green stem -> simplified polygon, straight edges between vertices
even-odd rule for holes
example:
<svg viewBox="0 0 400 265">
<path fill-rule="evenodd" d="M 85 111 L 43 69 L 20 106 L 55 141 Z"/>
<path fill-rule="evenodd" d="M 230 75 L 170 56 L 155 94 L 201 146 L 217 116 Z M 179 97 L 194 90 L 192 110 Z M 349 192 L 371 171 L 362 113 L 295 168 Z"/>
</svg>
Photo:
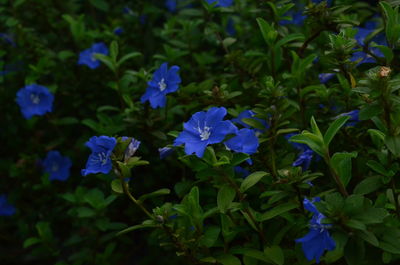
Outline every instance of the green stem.
<svg viewBox="0 0 400 265">
<path fill-rule="evenodd" d="M 327 151 L 324 158 L 325 160 L 325 161 L 329 167 L 329 168 L 331 175 L 338 186 L 339 191 L 344 197 L 348 197 L 349 195 L 343 183 L 340 179 L 336 171 L 332 166 L 331 163 L 331 159 L 329 153 L 329 151 Z"/>
</svg>

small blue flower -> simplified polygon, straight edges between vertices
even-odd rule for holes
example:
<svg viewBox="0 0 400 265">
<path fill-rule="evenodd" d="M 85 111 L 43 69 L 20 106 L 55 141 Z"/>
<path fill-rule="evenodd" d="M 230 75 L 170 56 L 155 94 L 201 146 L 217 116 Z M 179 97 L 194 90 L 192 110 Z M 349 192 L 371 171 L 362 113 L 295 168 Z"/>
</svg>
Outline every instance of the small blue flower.
<svg viewBox="0 0 400 265">
<path fill-rule="evenodd" d="M 188 155 L 195 153 L 199 158 L 203 157 L 204 152 L 207 146 L 208 145 L 222 142 L 227 134 L 237 134 L 237 127 L 232 122 L 223 120 L 227 113 L 227 110 L 223 107 L 212 107 L 207 112 L 203 111 L 195 113 L 188 122 L 184 123 L 184 129 L 175 140 L 174 145 L 178 145 L 185 144 L 185 153 Z"/>
<path fill-rule="evenodd" d="M 240 177 L 244 179 L 245 178 L 249 175 L 250 175 L 250 172 L 246 169 L 240 166 L 235 166 L 234 169 L 235 174 Z"/>
<path fill-rule="evenodd" d="M 54 180 L 58 180 L 63 181 L 67 180 L 70 174 L 70 168 L 72 164 L 71 160 L 67 157 L 63 157 L 58 151 L 52 151 L 48 152 L 46 157 L 43 162 L 43 164 L 44 172 L 49 174 L 49 179 L 50 181 Z"/>
<path fill-rule="evenodd" d="M 309 167 L 314 154 L 314 152 L 310 149 L 308 149 L 301 153 L 300 154 L 296 161 L 293 162 L 292 166 L 297 167 L 297 166 L 301 166 L 303 171 L 309 170 L 308 169 Z"/>
<path fill-rule="evenodd" d="M 235 24 L 234 20 L 230 17 L 227 22 L 226 28 L 226 32 L 231 36 L 232 36 L 236 35 Z"/>
<path fill-rule="evenodd" d="M 177 9 L 177 0 L 165 0 L 165 5 L 167 9 L 171 12 L 175 12 Z"/>
<path fill-rule="evenodd" d="M 173 66 L 168 70 L 168 63 L 163 63 L 160 68 L 156 70 L 151 81 L 148 82 L 148 86 L 146 92 L 141 98 L 141 102 L 149 101 L 152 108 L 164 107 L 166 104 L 166 94 L 174 92 L 178 90 L 181 79 L 178 73 L 180 68 L 177 66 Z"/>
<path fill-rule="evenodd" d="M 7 198 L 8 197 L 4 194 L 1 194 L 0 197 L 0 216 L 11 216 L 15 214 L 16 210 L 14 206 L 8 203 Z"/>
<path fill-rule="evenodd" d="M 359 118 L 359 110 L 352 110 L 352 111 L 345 113 L 339 114 L 341 115 L 336 116 L 336 119 L 343 116 L 348 116 L 351 118 L 346 122 L 345 126 L 354 126 L 360 121 Z"/>
<path fill-rule="evenodd" d="M 122 27 L 118 27 L 114 29 L 113 32 L 115 35 L 119 36 L 123 34 L 124 32 L 124 31 Z"/>
<path fill-rule="evenodd" d="M 320 83 L 325 84 L 334 77 L 335 77 L 335 74 L 333 73 L 320 73 L 318 77 L 320 81 Z"/>
<path fill-rule="evenodd" d="M 5 42 L 14 47 L 16 47 L 16 44 L 13 38 L 10 34 L 2 33 L 0 33 L 0 39 L 4 40 Z"/>
<path fill-rule="evenodd" d="M 85 65 L 89 67 L 91 69 L 95 69 L 99 67 L 101 63 L 100 60 L 99 60 L 95 58 L 95 54 L 101 54 L 108 55 L 109 52 L 107 47 L 104 43 L 100 42 L 99 43 L 95 43 L 89 48 L 81 52 L 79 56 L 78 65 Z"/>
<path fill-rule="evenodd" d="M 164 148 L 159 148 L 158 150 L 160 155 L 160 159 L 162 160 L 166 158 L 171 155 L 174 151 L 174 149 L 169 147 L 162 147 Z"/>
<path fill-rule="evenodd" d="M 245 153 L 250 155 L 255 153 L 256 152 L 259 145 L 259 142 L 254 130 L 246 128 L 245 128 L 238 131 L 236 136 L 233 137 L 225 142 L 225 145 L 230 149 L 236 152 L 238 152 Z"/>
<path fill-rule="evenodd" d="M 233 4 L 233 0 L 204 0 L 210 5 L 211 5 L 216 3 L 215 7 L 228 7 L 232 5 Z"/>
<path fill-rule="evenodd" d="M 114 137 L 102 136 L 96 137 L 98 136 L 92 136 L 87 143 L 86 141 L 86 146 L 90 148 L 92 152 L 89 157 L 86 166 L 86 168 L 81 171 L 82 175 L 85 176 L 92 173 L 101 173 L 106 174 L 110 172 L 112 168 L 112 162 L 110 157 L 114 148 L 115 148 L 117 142 Z"/>
<path fill-rule="evenodd" d="M 310 230 L 308 234 L 301 238 L 294 240 L 298 243 L 302 243 L 302 248 L 304 253 L 306 257 L 309 261 L 315 259 L 318 264 L 320 262 L 320 258 L 323 254 L 325 250 L 331 251 L 335 249 L 336 243 L 330 235 L 328 230 L 333 225 L 327 224 L 323 224 L 322 221 L 325 217 L 322 213 L 321 214 L 313 204 L 313 202 L 320 201 L 320 198 L 315 198 L 311 201 L 305 198 L 303 202 L 305 208 L 313 213 L 313 216 L 310 222 Z"/>
<path fill-rule="evenodd" d="M 133 138 L 131 138 L 131 140 L 125 152 L 124 156 L 124 160 L 126 161 L 133 156 L 139 147 L 141 143 L 141 142 Z M 129 137 L 124 136 L 123 138 L 122 136 L 122 140 L 125 141 L 129 140 Z"/>
<path fill-rule="evenodd" d="M 40 85 L 35 84 L 31 84 L 26 86 L 18 91 L 17 94 L 16 101 L 20 107 L 22 113 L 25 118 L 28 119 L 35 115 L 43 115 L 48 112 L 51 112 L 53 104 L 54 98 L 53 94 L 45 87 Z"/>
</svg>

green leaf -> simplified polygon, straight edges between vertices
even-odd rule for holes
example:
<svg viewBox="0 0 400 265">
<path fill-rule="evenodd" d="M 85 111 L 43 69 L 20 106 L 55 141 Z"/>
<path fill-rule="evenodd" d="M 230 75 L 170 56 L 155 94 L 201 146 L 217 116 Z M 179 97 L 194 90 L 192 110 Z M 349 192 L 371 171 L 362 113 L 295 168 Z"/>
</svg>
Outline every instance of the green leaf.
<svg viewBox="0 0 400 265">
<path fill-rule="evenodd" d="M 213 247 L 218 238 L 221 231 L 221 230 L 219 227 L 215 226 L 210 226 L 209 228 L 208 226 L 205 232 L 201 237 L 199 240 L 199 245 L 205 247 L 209 248 Z"/>
<path fill-rule="evenodd" d="M 317 135 L 307 132 L 304 132 L 303 130 L 302 134 L 295 135 L 290 138 L 289 141 L 299 143 L 305 144 L 309 146 L 310 148 L 321 156 L 324 156 L 324 145 L 320 138 L 319 139 Z"/>
<path fill-rule="evenodd" d="M 378 162 L 373 160 L 369 160 L 366 165 L 378 173 L 384 176 L 390 177 L 394 176 L 395 172 L 391 171 L 388 171 L 385 167 Z"/>
<path fill-rule="evenodd" d="M 93 189 L 86 193 L 84 199 L 87 203 L 89 203 L 93 208 L 97 209 L 100 209 L 104 207 L 104 196 L 103 192 L 98 189 Z"/>
<path fill-rule="evenodd" d="M 110 56 L 113 61 L 116 62 L 117 56 L 118 58 L 119 51 L 119 47 L 117 42 L 116 41 L 112 41 L 111 45 L 110 46 Z"/>
<path fill-rule="evenodd" d="M 242 265 L 241 261 L 236 257 L 234 255 L 228 254 L 225 254 L 215 257 L 217 261 L 224 265 Z"/>
<path fill-rule="evenodd" d="M 138 200 L 142 202 L 144 202 L 146 199 L 156 197 L 170 194 L 170 190 L 166 188 L 164 188 L 153 192 L 140 196 Z"/>
<path fill-rule="evenodd" d="M 386 136 L 385 139 L 385 143 L 388 148 L 392 154 L 394 154 L 397 158 L 400 154 L 400 136 Z"/>
<path fill-rule="evenodd" d="M 370 104 L 372 105 L 367 105 L 362 108 L 359 113 L 359 119 L 362 120 L 366 120 L 370 119 L 375 116 L 379 115 L 383 110 L 381 105 L 379 104 Z"/>
<path fill-rule="evenodd" d="M 281 214 L 289 211 L 298 207 L 298 205 L 294 203 L 289 202 L 287 203 L 281 204 L 269 210 L 260 216 L 259 221 L 262 222 L 273 218 Z"/>
<path fill-rule="evenodd" d="M 95 52 L 94 57 L 99 60 L 107 66 L 111 71 L 116 72 L 116 67 L 111 59 L 111 58 L 106 55 L 98 53 L 96 53 Z"/>
<path fill-rule="evenodd" d="M 324 138 L 324 142 L 326 146 L 329 146 L 330 143 L 334 137 L 340 129 L 347 121 L 350 117 L 348 116 L 344 116 L 340 117 L 333 122 L 331 123 L 329 127 L 325 133 Z"/>
<path fill-rule="evenodd" d="M 274 264 L 279 265 L 283 265 L 284 263 L 284 254 L 282 250 L 279 246 L 271 246 L 273 247 L 268 247 L 264 249 L 265 256 L 274 262 Z"/>
<path fill-rule="evenodd" d="M 117 233 L 116 236 L 119 236 L 126 233 L 137 230 L 147 228 L 156 228 L 161 227 L 157 224 L 141 224 L 139 225 L 135 225 L 127 228 Z"/>
<path fill-rule="evenodd" d="M 353 158 L 357 157 L 357 152 L 347 153 L 348 152 L 343 152 L 341 153 L 335 153 L 332 157 L 330 161 L 332 166 L 336 171 L 341 181 L 345 187 L 346 187 L 350 180 L 351 180 L 352 174 L 352 165 L 351 158 Z"/>
<path fill-rule="evenodd" d="M 352 219 L 351 219 L 347 221 L 346 224 L 348 227 L 360 230 L 366 230 L 366 226 L 362 222 Z"/>
<path fill-rule="evenodd" d="M 353 194 L 358 194 L 363 195 L 368 194 L 380 188 L 383 184 L 380 176 L 373 176 L 372 177 L 368 177 L 360 182 L 361 183 L 358 183 L 353 192 L 355 193 Z"/>
<path fill-rule="evenodd" d="M 120 179 L 114 179 L 111 183 L 111 188 L 114 192 L 118 194 L 122 194 L 124 193 L 121 181 Z"/>
<path fill-rule="evenodd" d="M 278 35 L 278 33 L 274 28 L 273 26 L 269 25 L 269 23 L 262 18 L 256 18 L 257 22 L 260 29 L 263 37 L 266 43 L 270 46 L 272 46 L 276 39 Z"/>
<path fill-rule="evenodd" d="M 312 115 L 310 123 L 313 134 L 315 134 L 317 137 L 322 139 L 322 135 L 320 130 L 316 122 L 314 117 Z"/>
<path fill-rule="evenodd" d="M 361 238 L 365 241 L 376 247 L 380 246 L 379 245 L 379 242 L 377 238 L 374 233 L 373 233 L 369 231 L 366 230 L 362 231 L 358 231 L 357 230 L 356 235 Z"/>
<path fill-rule="evenodd" d="M 218 191 L 217 200 L 217 204 L 219 209 L 221 213 L 225 213 L 228 208 L 229 210 L 229 208 L 235 197 L 236 193 L 235 188 L 234 190 L 231 186 L 225 185 Z"/>
<path fill-rule="evenodd" d="M 90 0 L 90 3 L 97 8 L 103 11 L 107 12 L 109 9 L 109 4 L 104 0 Z"/>
<path fill-rule="evenodd" d="M 96 212 L 94 210 L 87 207 L 80 207 L 76 209 L 77 211 L 77 216 L 80 218 L 87 218 L 92 217 L 96 215 Z"/>
<path fill-rule="evenodd" d="M 257 171 L 259 172 L 255 172 L 246 177 L 241 184 L 240 189 L 241 192 L 244 192 L 259 182 L 263 177 L 267 175 L 267 173 L 262 171 Z"/>
<path fill-rule="evenodd" d="M 297 41 L 303 41 L 304 39 L 304 35 L 300 33 L 294 33 L 286 36 L 279 40 L 276 44 L 277 47 L 282 46 L 290 42 Z"/>
<path fill-rule="evenodd" d="M 27 248 L 33 245 L 41 242 L 41 239 L 35 237 L 31 237 L 31 238 L 26 239 L 23 244 L 23 248 Z"/>
<path fill-rule="evenodd" d="M 137 52 L 133 52 L 125 55 L 118 61 L 117 65 L 118 67 L 122 65 L 124 63 L 130 59 L 140 56 L 141 56 L 141 53 Z"/>
</svg>

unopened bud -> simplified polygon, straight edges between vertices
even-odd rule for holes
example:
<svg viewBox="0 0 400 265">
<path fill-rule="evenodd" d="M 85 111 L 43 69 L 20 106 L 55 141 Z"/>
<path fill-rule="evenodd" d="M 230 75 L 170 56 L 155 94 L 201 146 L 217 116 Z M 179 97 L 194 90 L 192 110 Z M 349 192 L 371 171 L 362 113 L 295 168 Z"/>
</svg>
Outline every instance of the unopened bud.
<svg viewBox="0 0 400 265">
<path fill-rule="evenodd" d="M 390 72 L 391 74 L 391 69 L 388 67 L 382 66 L 380 69 L 379 73 L 379 77 L 382 78 L 389 76 Z"/>
</svg>

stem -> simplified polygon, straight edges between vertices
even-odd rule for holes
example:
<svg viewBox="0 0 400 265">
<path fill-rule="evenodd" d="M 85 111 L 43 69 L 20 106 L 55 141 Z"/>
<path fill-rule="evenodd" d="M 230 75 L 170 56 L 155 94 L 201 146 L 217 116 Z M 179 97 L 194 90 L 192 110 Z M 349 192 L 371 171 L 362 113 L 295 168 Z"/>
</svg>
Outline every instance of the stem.
<svg viewBox="0 0 400 265">
<path fill-rule="evenodd" d="M 299 57 L 303 57 L 304 52 L 307 47 L 308 47 L 309 43 L 310 43 L 320 35 L 324 30 L 325 29 L 320 29 L 318 30 L 307 39 L 299 49 L 298 52 Z"/>
<path fill-rule="evenodd" d="M 344 185 L 340 179 L 337 173 L 333 167 L 332 167 L 331 163 L 331 159 L 329 153 L 329 151 L 327 151 L 324 158 L 326 163 L 328 164 L 330 172 L 334 180 L 338 186 L 340 192 L 344 197 L 348 197 L 349 195 Z"/>
<path fill-rule="evenodd" d="M 155 217 L 144 207 L 140 201 L 136 200 L 134 196 L 130 193 L 128 185 L 125 181 L 122 175 L 120 177 L 121 184 L 124 192 L 129 198 L 129 199 L 137 205 L 150 219 L 155 220 Z"/>
</svg>

